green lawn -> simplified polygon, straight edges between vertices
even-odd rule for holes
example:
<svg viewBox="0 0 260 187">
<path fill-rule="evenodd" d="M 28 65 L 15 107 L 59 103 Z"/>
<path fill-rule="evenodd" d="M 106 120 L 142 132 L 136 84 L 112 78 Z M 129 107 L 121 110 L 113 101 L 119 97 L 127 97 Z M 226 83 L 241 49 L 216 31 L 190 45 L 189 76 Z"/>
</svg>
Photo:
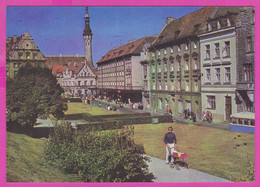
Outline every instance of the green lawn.
<svg viewBox="0 0 260 187">
<path fill-rule="evenodd" d="M 207 173 L 231 180 L 241 179 L 248 167 L 248 161 L 247 157 L 254 162 L 254 158 L 255 148 L 254 143 L 255 135 L 253 134 L 234 132 L 207 127 L 192 125 L 185 125 L 164 123 L 162 124 L 153 124 L 135 125 L 135 138 L 136 142 L 143 144 L 147 154 L 154 157 L 165 159 L 165 146 L 163 142 L 163 138 L 169 125 L 173 126 L 178 142 L 177 146 L 179 150 L 188 154 L 188 159 L 186 159 L 190 168 L 196 169 Z M 18 134 L 7 132 L 7 139 L 6 143 L 7 151 L 6 161 L 7 167 L 7 182 L 14 182 L 80 182 L 78 178 L 74 175 L 68 175 L 53 167 L 45 165 L 43 158 L 45 143 L 46 140 L 32 138 L 26 135 Z M 69 110 L 65 114 L 86 113 L 93 115 L 102 115 L 119 113 L 121 112 L 110 111 L 97 107 L 80 103 L 68 103 Z M 235 149 L 232 148 L 237 144 L 241 145 Z"/>
<path fill-rule="evenodd" d="M 64 113 L 67 114 L 73 114 L 82 113 L 86 113 L 92 116 L 99 115 L 106 115 L 117 114 L 121 114 L 121 112 L 115 111 L 110 111 L 106 109 L 99 107 L 91 105 L 80 103 L 67 103 L 68 107 L 68 110 Z"/>
<path fill-rule="evenodd" d="M 188 154 L 188 158 L 186 160 L 190 168 L 196 169 L 204 172 L 234 181 L 243 178 L 244 173 L 248 166 L 248 156 L 254 163 L 255 145 L 254 141 L 255 137 L 254 134 L 234 132 L 207 127 L 192 125 L 186 125 L 163 123 L 165 124 L 155 124 L 135 125 L 135 140 L 138 142 L 143 144 L 147 154 L 154 157 L 165 159 L 165 146 L 163 142 L 164 135 L 167 131 L 168 126 L 172 125 L 177 138 L 177 147 L 180 151 Z M 241 145 L 235 149 L 232 148 L 237 144 Z"/>
<path fill-rule="evenodd" d="M 6 157 L 6 181 L 9 182 L 75 182 L 79 180 L 76 175 L 69 175 L 64 173 L 56 168 L 49 166 L 45 164 L 43 159 L 45 143 L 46 140 L 42 139 L 38 139 L 32 138 L 26 135 L 7 132 L 7 137 L 6 146 L 7 150 Z"/>
</svg>

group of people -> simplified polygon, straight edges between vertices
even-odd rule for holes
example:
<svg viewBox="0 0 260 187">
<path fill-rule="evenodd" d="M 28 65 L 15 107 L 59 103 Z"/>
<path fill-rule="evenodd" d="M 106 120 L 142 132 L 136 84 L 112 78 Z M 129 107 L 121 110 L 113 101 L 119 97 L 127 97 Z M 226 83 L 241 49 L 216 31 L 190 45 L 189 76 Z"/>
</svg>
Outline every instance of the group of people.
<svg viewBox="0 0 260 187">
<path fill-rule="evenodd" d="M 186 110 L 184 110 L 184 116 L 185 114 L 184 118 L 187 119 L 193 120 L 193 122 L 196 122 L 196 117 L 197 117 L 195 112 L 191 111 L 188 109 Z"/>
<path fill-rule="evenodd" d="M 206 114 L 203 110 L 202 115 L 203 122 L 204 121 L 212 122 L 213 118 L 211 111 L 207 111 Z"/>
</svg>

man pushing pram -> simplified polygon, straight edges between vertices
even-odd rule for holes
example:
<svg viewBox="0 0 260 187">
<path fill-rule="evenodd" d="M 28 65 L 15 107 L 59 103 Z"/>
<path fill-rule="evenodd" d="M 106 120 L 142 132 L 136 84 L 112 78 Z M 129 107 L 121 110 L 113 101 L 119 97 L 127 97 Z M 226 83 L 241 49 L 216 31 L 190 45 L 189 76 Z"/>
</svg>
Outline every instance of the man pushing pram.
<svg viewBox="0 0 260 187">
<path fill-rule="evenodd" d="M 186 167 L 187 168 L 188 168 L 188 164 L 182 160 L 186 159 L 184 158 L 188 158 L 188 155 L 185 153 L 179 152 L 179 151 L 175 149 L 175 144 L 177 144 L 177 141 L 176 136 L 173 132 L 172 133 L 173 129 L 171 125 L 168 129 L 168 133 L 165 134 L 164 138 L 164 142 L 166 146 L 166 164 L 172 163 L 170 165 L 171 169 L 172 167 L 173 169 L 175 164 L 177 170 L 179 170 L 179 168 L 177 165 Z M 177 159 L 178 161 L 175 160 Z"/>
<path fill-rule="evenodd" d="M 176 136 L 173 132 L 172 133 L 173 129 L 171 125 L 168 129 L 168 133 L 165 134 L 164 138 L 164 142 L 166 146 L 166 164 L 169 164 L 169 162 L 174 163 L 175 163 L 175 159 L 173 155 L 174 149 L 174 145 L 178 143 L 177 142 Z"/>
</svg>

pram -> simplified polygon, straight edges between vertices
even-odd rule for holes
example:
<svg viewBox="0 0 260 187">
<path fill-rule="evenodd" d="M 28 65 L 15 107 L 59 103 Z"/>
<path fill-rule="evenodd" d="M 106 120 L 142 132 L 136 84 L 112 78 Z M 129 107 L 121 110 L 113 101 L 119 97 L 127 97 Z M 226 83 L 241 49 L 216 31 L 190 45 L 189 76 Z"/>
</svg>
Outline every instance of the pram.
<svg viewBox="0 0 260 187">
<path fill-rule="evenodd" d="M 188 154 L 187 153 L 183 153 L 176 150 L 173 150 L 172 152 L 174 159 L 174 164 L 177 165 L 181 166 L 182 167 L 188 168 L 188 164 L 183 160 L 187 158 L 188 158 Z M 178 167 L 177 168 L 178 170 Z"/>
</svg>

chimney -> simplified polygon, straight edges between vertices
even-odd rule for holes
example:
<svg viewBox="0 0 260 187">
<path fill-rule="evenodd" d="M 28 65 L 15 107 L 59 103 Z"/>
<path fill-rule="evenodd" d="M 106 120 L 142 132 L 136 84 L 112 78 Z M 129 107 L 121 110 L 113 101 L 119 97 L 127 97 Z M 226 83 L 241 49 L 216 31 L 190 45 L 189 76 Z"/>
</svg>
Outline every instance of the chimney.
<svg viewBox="0 0 260 187">
<path fill-rule="evenodd" d="M 171 17 L 167 17 L 166 20 L 166 24 L 169 24 L 171 21 L 176 20 L 175 18 Z"/>
</svg>

